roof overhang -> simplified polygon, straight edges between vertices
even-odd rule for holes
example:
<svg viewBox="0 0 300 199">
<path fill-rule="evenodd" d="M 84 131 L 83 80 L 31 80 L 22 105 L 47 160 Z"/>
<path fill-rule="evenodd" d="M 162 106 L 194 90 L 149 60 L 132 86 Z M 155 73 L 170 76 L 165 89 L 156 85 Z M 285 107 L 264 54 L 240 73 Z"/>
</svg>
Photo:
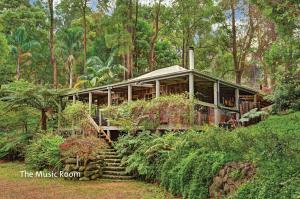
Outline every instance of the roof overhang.
<svg viewBox="0 0 300 199">
<path fill-rule="evenodd" d="M 100 92 L 105 93 L 110 87 L 111 89 L 116 88 L 125 87 L 129 85 L 136 86 L 149 85 L 149 82 L 152 82 L 158 80 L 163 80 L 170 79 L 178 77 L 186 76 L 190 74 L 194 74 L 196 76 L 207 80 L 213 82 L 219 82 L 219 83 L 230 87 L 239 89 L 252 94 L 256 94 L 260 92 L 257 90 L 233 83 L 201 72 L 199 72 L 195 70 L 185 70 L 181 71 L 173 72 L 167 74 L 163 74 L 149 77 L 141 78 L 135 78 L 112 84 L 97 87 L 91 88 L 75 91 L 70 92 L 62 96 L 68 96 L 84 94 L 91 92 Z"/>
</svg>

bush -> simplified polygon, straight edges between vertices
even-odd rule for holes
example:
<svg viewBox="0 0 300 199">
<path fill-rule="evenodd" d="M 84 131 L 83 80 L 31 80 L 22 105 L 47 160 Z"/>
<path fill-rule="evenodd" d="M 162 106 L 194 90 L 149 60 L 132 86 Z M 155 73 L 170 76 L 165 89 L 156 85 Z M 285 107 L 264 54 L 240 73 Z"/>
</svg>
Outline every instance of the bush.
<svg viewBox="0 0 300 199">
<path fill-rule="evenodd" d="M 191 117 L 192 109 L 194 101 L 193 100 L 189 100 L 187 95 L 181 94 L 183 95 L 177 95 L 163 96 L 154 99 L 150 101 L 140 100 L 128 103 L 124 103 L 118 106 L 111 106 L 105 109 L 104 112 L 107 116 L 111 122 L 111 124 L 121 126 L 125 131 L 130 132 L 134 132 L 138 129 L 150 130 L 154 131 L 161 123 L 167 124 L 173 127 L 178 127 L 181 125 L 186 125 L 190 124 L 192 120 Z"/>
<path fill-rule="evenodd" d="M 14 132 L 10 133 L 3 133 L 0 138 L 0 159 L 17 160 L 17 159 L 20 160 L 24 159 L 24 152 L 26 147 L 29 143 L 29 141 L 32 137 L 32 135 L 30 134 L 17 132 Z"/>
<path fill-rule="evenodd" d="M 81 136 L 73 136 L 75 137 L 70 137 L 66 139 L 63 143 L 59 145 L 59 148 L 62 156 L 66 158 L 71 157 L 77 157 L 77 156 L 86 160 L 91 156 L 96 154 L 100 150 L 108 147 L 108 144 L 102 139 L 92 136 L 85 137 Z"/>
<path fill-rule="evenodd" d="M 61 169 L 62 165 L 60 160 L 60 156 L 59 145 L 64 141 L 62 137 L 57 135 L 46 134 L 44 135 L 40 135 L 35 139 L 32 142 L 27 148 L 26 150 L 25 159 L 26 164 L 32 169 L 39 170 L 47 169 L 52 170 L 57 170 Z"/>
<path fill-rule="evenodd" d="M 275 103 L 273 108 L 274 112 L 278 112 L 283 111 L 289 109 L 293 109 L 299 112 L 300 108 L 300 87 L 299 80 L 297 76 L 299 71 L 297 72 L 287 72 L 282 78 L 281 76 L 279 80 L 277 83 L 273 93 L 269 96 L 266 97 Z"/>
<path fill-rule="evenodd" d="M 81 125 L 84 123 L 86 123 L 86 115 L 88 114 L 87 111 L 88 110 L 87 105 L 79 101 L 75 101 L 77 102 L 67 105 L 66 107 L 62 113 L 63 119 L 63 125 L 67 126 L 71 126 L 71 125 L 75 120 L 76 124 L 75 122 L 76 125 Z"/>
<path fill-rule="evenodd" d="M 277 116 L 279 115 L 271 116 L 266 120 L 257 124 L 246 128 L 242 127 L 230 132 L 220 128 L 204 126 L 201 132 L 192 131 L 188 131 L 180 133 L 168 133 L 163 136 L 154 135 L 149 133 L 142 133 L 137 136 L 125 136 L 119 139 L 115 146 L 121 154 L 125 156 L 124 161 L 128 170 L 133 172 L 145 179 L 150 180 L 160 181 L 161 185 L 174 195 L 186 198 L 200 199 L 209 197 L 209 188 L 215 175 L 219 172 L 220 168 L 228 162 L 248 162 L 252 164 L 256 167 L 256 177 L 238 187 L 237 191 L 228 197 L 237 198 L 297 198 L 300 193 L 299 181 L 300 159 L 299 153 L 300 151 L 300 112 L 296 112 L 285 115 Z"/>
</svg>

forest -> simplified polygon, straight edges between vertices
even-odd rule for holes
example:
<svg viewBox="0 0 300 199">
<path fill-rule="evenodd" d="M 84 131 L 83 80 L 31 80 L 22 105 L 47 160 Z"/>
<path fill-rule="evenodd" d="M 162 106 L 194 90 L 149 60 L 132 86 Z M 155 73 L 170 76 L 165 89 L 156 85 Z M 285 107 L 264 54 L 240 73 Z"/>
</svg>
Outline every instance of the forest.
<svg viewBox="0 0 300 199">
<path fill-rule="evenodd" d="M 74 0 L 0 0 L 0 184 L 5 186 L 0 198 L 81 198 L 110 198 L 149 199 L 176 198 L 191 199 L 214 198 L 260 198 L 265 199 L 300 198 L 300 5 L 299 0 Z M 201 99 L 210 98 L 210 105 L 194 97 L 194 82 L 192 92 L 161 94 L 160 78 L 144 85 L 156 88 L 153 98 L 133 98 L 132 85 L 123 86 L 124 100 L 119 104 L 110 103 L 100 107 L 100 101 L 111 101 L 112 92 L 118 92 L 117 87 L 112 91 L 109 85 L 125 82 L 131 84 L 130 80 L 153 71 L 173 66 L 190 69 L 190 49 L 194 50 L 194 66 L 196 71 L 210 78 L 211 82 L 198 78 L 203 90 L 211 89 Z M 20 171 L 60 173 L 78 173 L 80 177 L 64 177 L 60 179 L 51 179 L 42 177 L 29 179 L 20 175 Z M 259 99 L 267 104 L 264 108 L 256 107 L 245 113 L 240 110 L 241 101 L 239 88 L 244 95 L 251 93 L 252 105 Z M 231 114 L 236 107 L 234 124 L 228 128 L 228 123 L 220 126 L 216 121 L 218 110 Z M 225 111 L 219 106 L 220 80 L 226 93 L 232 98 L 230 111 Z M 184 81 L 183 88 L 190 87 L 190 75 L 168 81 L 179 85 Z M 212 122 L 195 126 L 195 111 L 201 120 L 215 118 Z M 174 124 L 172 129 L 160 130 L 162 119 Z M 120 127 L 113 133 L 103 127 Z M 211 118 L 205 118 L 201 114 L 206 111 Z M 183 123 L 189 128 L 180 129 Z M 97 90 L 101 86 L 108 90 Z M 143 86 L 139 82 L 133 86 Z M 94 119 L 91 112 L 98 116 Z"/>
<path fill-rule="evenodd" d="M 51 85 L 56 88 L 77 88 L 90 87 L 134 77 L 156 69 L 174 65 L 188 66 L 188 47 L 195 47 L 195 64 L 197 69 L 240 84 L 250 85 L 255 88 L 264 87 L 268 89 L 274 87 L 278 76 L 288 72 L 296 73 L 299 66 L 299 5 L 296 0 L 279 2 L 254 0 L 244 1 L 225 0 L 219 1 L 207 0 L 203 1 L 189 0 L 147 0 L 111 1 L 107 0 L 91 1 L 93 0 L 29 1 L 14 0 L 12 1 L 2 0 L 0 4 L 1 57 L 0 64 L 1 85 L 20 79 L 43 85 Z"/>
</svg>

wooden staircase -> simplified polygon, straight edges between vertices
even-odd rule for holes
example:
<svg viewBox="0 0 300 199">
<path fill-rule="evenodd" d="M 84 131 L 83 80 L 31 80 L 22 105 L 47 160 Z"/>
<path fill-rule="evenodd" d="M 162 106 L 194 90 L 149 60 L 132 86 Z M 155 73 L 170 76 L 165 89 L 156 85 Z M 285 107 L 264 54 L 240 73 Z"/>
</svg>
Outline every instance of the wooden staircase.
<svg viewBox="0 0 300 199">
<path fill-rule="evenodd" d="M 107 179 L 120 180 L 126 180 L 133 179 L 133 176 L 127 174 L 126 169 L 122 164 L 121 166 L 121 157 L 113 147 L 112 145 L 112 141 L 109 136 L 104 130 L 102 127 L 97 125 L 97 124 L 91 116 L 88 116 L 89 121 L 96 130 L 100 138 L 105 140 L 109 146 L 109 148 L 103 149 L 103 152 L 99 155 L 104 159 L 105 165 L 102 177 Z"/>
</svg>

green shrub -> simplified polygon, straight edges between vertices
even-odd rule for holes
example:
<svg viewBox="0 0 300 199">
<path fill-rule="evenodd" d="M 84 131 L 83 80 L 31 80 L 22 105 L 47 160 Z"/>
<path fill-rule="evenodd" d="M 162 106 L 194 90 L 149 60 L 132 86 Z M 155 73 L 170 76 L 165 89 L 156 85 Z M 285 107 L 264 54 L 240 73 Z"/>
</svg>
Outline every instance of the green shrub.
<svg viewBox="0 0 300 199">
<path fill-rule="evenodd" d="M 26 164 L 32 169 L 39 170 L 47 169 L 52 170 L 59 170 L 61 167 L 60 155 L 59 146 L 64 141 L 62 137 L 57 135 L 46 134 L 44 135 L 40 135 L 35 139 L 32 142 L 27 148 L 26 150 L 25 159 Z"/>
<path fill-rule="evenodd" d="M 275 115 L 271 116 L 266 120 L 246 128 L 242 127 L 230 132 L 220 128 L 204 126 L 201 132 L 189 131 L 178 133 L 171 132 L 161 136 L 155 135 L 148 133 L 142 133 L 135 136 L 124 136 L 117 142 L 116 147 L 121 154 L 125 156 L 124 161 L 129 171 L 133 171 L 143 178 L 153 180 L 159 181 L 163 187 L 174 195 L 194 199 L 208 198 L 209 188 L 213 178 L 219 170 L 225 163 L 230 161 L 243 162 L 250 162 L 256 166 L 256 173 L 255 177 L 238 188 L 235 193 L 226 197 L 235 198 L 260 198 L 264 199 L 273 198 L 298 198 L 300 191 L 299 183 L 300 159 L 300 112 L 296 112 L 285 115 Z M 240 174 L 231 174 L 238 177 Z"/>
<path fill-rule="evenodd" d="M 63 125 L 67 127 L 72 125 L 71 124 L 75 121 L 75 125 L 79 125 L 79 126 L 86 122 L 86 117 L 88 108 L 87 105 L 82 102 L 78 101 L 74 102 L 76 103 L 68 104 L 62 113 Z"/>
<path fill-rule="evenodd" d="M 299 111 L 300 109 L 300 86 L 298 77 L 299 69 L 298 71 L 288 72 L 287 72 L 282 76 L 279 79 L 272 94 L 266 97 L 270 100 L 274 102 L 274 106 L 273 108 L 274 112 L 278 112 L 283 111 L 289 109 L 293 109 Z"/>
<path fill-rule="evenodd" d="M 24 152 L 26 147 L 29 143 L 29 141 L 32 137 L 32 135 L 30 134 L 18 132 L 13 132 L 11 133 L 5 133 L 1 134 L 0 139 L 0 159 L 17 160 L 17 159 L 22 160 L 24 157 Z"/>
</svg>

